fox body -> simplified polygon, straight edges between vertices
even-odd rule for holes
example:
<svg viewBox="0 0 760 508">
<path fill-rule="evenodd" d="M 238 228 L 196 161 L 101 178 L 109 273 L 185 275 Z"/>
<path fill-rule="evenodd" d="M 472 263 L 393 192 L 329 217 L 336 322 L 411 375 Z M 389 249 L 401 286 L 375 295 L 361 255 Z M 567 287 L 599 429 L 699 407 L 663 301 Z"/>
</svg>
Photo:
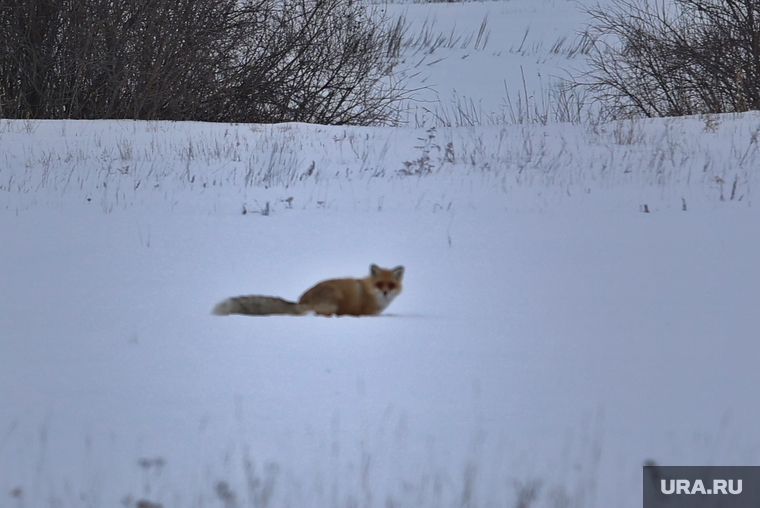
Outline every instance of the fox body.
<svg viewBox="0 0 760 508">
<path fill-rule="evenodd" d="M 216 315 L 242 314 L 251 315 L 272 315 L 276 314 L 299 315 L 311 312 L 324 316 L 341 315 L 363 316 L 376 315 L 383 311 L 402 290 L 403 266 L 398 266 L 392 269 L 385 269 L 372 264 L 369 276 L 361 279 L 353 278 L 330 279 L 320 282 L 308 290 L 295 302 L 276 297 L 253 295 L 228 298 L 215 306 L 212 313 Z"/>
</svg>

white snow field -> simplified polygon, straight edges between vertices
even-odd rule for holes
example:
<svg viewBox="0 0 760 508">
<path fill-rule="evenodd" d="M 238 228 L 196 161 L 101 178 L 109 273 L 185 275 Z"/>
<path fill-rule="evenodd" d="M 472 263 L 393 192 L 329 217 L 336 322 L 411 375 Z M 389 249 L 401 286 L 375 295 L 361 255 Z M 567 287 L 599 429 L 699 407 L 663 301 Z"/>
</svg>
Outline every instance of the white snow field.
<svg viewBox="0 0 760 508">
<path fill-rule="evenodd" d="M 549 89 L 550 77 L 583 64 L 581 55 L 551 52 L 557 39 L 572 38 L 585 19 L 578 3 L 555 0 L 513 0 L 487 3 L 388 5 L 418 28 L 435 17 L 435 31 L 475 35 L 486 12 L 491 36 L 485 49 L 438 48 L 431 55 L 409 44 L 407 64 L 429 101 L 411 113 L 410 127 L 380 128 L 113 121 L 0 121 L 0 506 L 5 507 L 537 507 L 641 507 L 641 465 L 648 459 L 667 465 L 760 465 L 760 368 L 760 243 L 758 113 L 609 123 L 566 123 L 504 116 L 505 79 L 516 111 L 519 89 L 530 102 Z M 381 316 L 358 318 L 211 316 L 212 306 L 225 297 L 255 293 L 294 299 L 319 279 L 367 274 L 370 263 L 406 267 L 404 291 Z M 434 122 L 453 93 L 482 102 L 481 127 Z"/>
</svg>

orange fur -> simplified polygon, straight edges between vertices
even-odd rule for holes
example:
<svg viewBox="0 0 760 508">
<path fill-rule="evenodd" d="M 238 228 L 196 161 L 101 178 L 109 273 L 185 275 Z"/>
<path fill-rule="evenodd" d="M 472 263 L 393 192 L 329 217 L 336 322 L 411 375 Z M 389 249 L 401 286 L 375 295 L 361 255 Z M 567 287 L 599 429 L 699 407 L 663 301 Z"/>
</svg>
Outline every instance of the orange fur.
<svg viewBox="0 0 760 508">
<path fill-rule="evenodd" d="M 297 315 L 312 312 L 324 316 L 341 315 L 351 315 L 355 316 L 376 315 L 383 311 L 402 290 L 403 266 L 398 266 L 392 269 L 384 269 L 373 264 L 370 268 L 370 275 L 362 279 L 351 278 L 332 279 L 320 282 L 305 292 L 296 303 L 276 297 L 254 295 L 229 298 L 217 304 L 212 313 L 219 315 L 239 314 L 254 315 L 263 315 L 282 314 Z"/>
</svg>

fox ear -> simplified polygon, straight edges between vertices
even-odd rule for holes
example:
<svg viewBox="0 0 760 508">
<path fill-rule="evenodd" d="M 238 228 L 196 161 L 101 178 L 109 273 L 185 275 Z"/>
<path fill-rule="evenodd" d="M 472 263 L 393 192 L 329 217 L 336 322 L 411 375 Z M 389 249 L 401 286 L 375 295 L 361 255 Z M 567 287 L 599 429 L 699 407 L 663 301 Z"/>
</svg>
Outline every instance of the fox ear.
<svg viewBox="0 0 760 508">
<path fill-rule="evenodd" d="M 404 267 L 402 266 L 398 266 L 394 268 L 393 267 L 392 272 L 394 276 L 399 282 L 402 280 L 404 273 Z"/>
<path fill-rule="evenodd" d="M 370 269 L 370 274 L 372 277 L 376 277 L 378 276 L 381 269 L 376 265 L 375 264 L 371 264 Z"/>
</svg>

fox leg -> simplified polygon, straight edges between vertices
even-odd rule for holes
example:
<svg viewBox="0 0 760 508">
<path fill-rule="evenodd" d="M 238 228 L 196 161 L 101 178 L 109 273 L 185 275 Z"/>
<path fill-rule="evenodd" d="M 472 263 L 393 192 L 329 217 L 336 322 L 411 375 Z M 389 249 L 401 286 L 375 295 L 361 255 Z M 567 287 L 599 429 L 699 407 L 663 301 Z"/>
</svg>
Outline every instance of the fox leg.
<svg viewBox="0 0 760 508">
<path fill-rule="evenodd" d="M 316 314 L 326 316 L 331 316 L 336 314 L 338 308 L 337 304 L 331 303 L 321 303 L 314 305 L 310 306 L 310 310 L 313 310 Z"/>
</svg>

